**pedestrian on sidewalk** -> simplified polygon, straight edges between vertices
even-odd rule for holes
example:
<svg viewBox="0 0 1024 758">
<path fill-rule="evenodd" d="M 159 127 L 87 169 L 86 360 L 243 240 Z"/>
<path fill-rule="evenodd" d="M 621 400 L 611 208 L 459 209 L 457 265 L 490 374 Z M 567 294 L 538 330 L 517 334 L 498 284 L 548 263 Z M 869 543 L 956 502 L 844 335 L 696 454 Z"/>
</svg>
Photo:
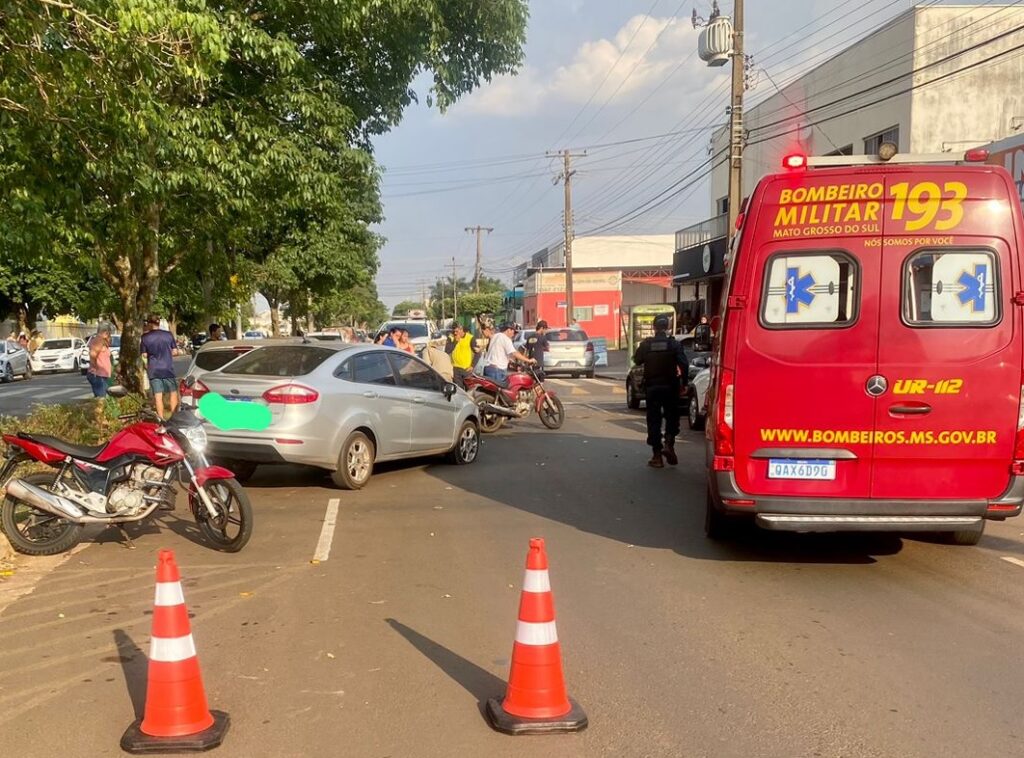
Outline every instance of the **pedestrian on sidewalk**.
<svg viewBox="0 0 1024 758">
<path fill-rule="evenodd" d="M 112 360 L 110 348 L 111 340 L 111 331 L 109 326 L 103 324 L 98 327 L 97 334 L 90 339 L 88 346 L 90 360 L 87 378 L 97 402 L 95 410 L 97 425 L 101 428 L 106 427 L 106 420 L 104 412 L 105 400 L 110 379 L 112 375 Z"/>
<path fill-rule="evenodd" d="M 643 366 L 646 405 L 647 443 L 652 449 L 653 454 L 647 465 L 656 468 L 662 468 L 665 462 L 675 466 L 679 461 L 674 449 L 675 439 L 679 432 L 679 398 L 681 373 L 686 369 L 686 360 L 680 343 L 667 334 L 670 319 L 665 315 L 658 315 L 654 321 L 655 336 L 644 339 L 638 346 L 633 357 L 634 364 Z M 664 438 L 661 432 L 664 421 Z"/>
<path fill-rule="evenodd" d="M 160 328 L 160 317 L 151 314 L 147 319 L 148 330 L 143 335 L 141 341 L 141 351 L 147 360 L 146 368 L 158 415 L 164 419 L 165 395 L 171 416 L 176 410 L 179 402 L 177 382 L 172 359 L 180 354 L 175 339 L 169 331 Z"/>
</svg>

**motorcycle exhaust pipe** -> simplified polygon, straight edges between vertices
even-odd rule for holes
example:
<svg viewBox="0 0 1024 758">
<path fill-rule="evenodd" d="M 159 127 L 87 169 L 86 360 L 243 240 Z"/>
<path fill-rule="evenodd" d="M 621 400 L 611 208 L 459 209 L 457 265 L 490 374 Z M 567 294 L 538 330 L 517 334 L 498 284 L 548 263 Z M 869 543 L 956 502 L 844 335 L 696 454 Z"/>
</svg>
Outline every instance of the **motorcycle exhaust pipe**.
<svg viewBox="0 0 1024 758">
<path fill-rule="evenodd" d="M 482 403 L 479 407 L 483 410 L 491 413 L 509 418 L 518 418 L 518 414 L 513 410 L 491 403 Z"/>
<path fill-rule="evenodd" d="M 85 514 L 83 510 L 68 499 L 42 489 L 20 479 L 14 479 L 8 483 L 6 488 L 8 495 L 33 507 L 71 521 L 81 523 Z"/>
</svg>

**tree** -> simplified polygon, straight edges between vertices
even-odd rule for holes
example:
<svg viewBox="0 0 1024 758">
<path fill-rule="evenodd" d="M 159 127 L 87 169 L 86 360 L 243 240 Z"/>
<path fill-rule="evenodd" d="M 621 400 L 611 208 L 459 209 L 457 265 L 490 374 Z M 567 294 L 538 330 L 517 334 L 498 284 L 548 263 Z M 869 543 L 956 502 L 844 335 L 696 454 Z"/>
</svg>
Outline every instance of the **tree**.
<svg viewBox="0 0 1024 758">
<path fill-rule="evenodd" d="M 392 310 L 392 317 L 405 317 L 411 310 L 423 310 L 424 306 L 424 303 L 420 301 L 406 300 L 396 304 Z"/>
<path fill-rule="evenodd" d="M 238 0 L 210 4 L 188 0 L 22 0 L 4 5 L 0 35 L 0 227 L 15 244 L 4 247 L 35 266 L 59 238 L 81 261 L 92 261 L 115 296 L 116 317 L 122 322 L 121 379 L 136 388 L 137 344 L 140 317 L 157 303 L 162 281 L 200 255 L 204 283 L 209 270 L 247 258 L 267 267 L 260 280 L 276 290 L 288 283 L 271 277 L 295 275 L 295 241 L 310 229 L 365 230 L 380 218 L 377 172 L 369 151 L 370 139 L 399 122 L 403 109 L 417 98 L 411 82 L 428 71 L 433 79 L 427 101 L 443 110 L 492 75 L 513 71 L 521 62 L 527 9 L 525 0 L 383 2 L 288 0 L 258 6 Z M 312 287 L 299 280 L 277 300 L 326 285 L 321 270 L 299 269 L 317 280 Z M 352 265 L 372 269 L 358 244 Z M 214 279 L 203 307 L 212 308 Z"/>
</svg>

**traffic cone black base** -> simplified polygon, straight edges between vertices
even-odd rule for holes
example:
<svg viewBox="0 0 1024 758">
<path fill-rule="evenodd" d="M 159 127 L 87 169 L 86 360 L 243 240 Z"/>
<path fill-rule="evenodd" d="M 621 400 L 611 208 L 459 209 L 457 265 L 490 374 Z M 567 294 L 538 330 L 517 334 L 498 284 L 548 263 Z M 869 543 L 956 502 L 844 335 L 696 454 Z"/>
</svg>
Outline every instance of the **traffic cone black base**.
<svg viewBox="0 0 1024 758">
<path fill-rule="evenodd" d="M 142 719 L 138 719 L 129 726 L 121 739 L 120 745 L 124 751 L 134 754 L 158 754 L 208 751 L 221 745 L 230 725 L 229 714 L 214 710 L 210 712 L 214 720 L 213 726 L 194 734 L 171 737 L 156 737 L 145 734 L 141 730 Z"/>
<path fill-rule="evenodd" d="M 587 716 L 577 702 L 569 698 L 571 708 L 569 712 L 557 718 L 526 718 L 512 715 L 503 710 L 501 699 L 491 698 L 487 701 L 486 713 L 491 726 L 496 730 L 511 735 L 533 735 L 582 731 L 588 724 Z"/>
</svg>

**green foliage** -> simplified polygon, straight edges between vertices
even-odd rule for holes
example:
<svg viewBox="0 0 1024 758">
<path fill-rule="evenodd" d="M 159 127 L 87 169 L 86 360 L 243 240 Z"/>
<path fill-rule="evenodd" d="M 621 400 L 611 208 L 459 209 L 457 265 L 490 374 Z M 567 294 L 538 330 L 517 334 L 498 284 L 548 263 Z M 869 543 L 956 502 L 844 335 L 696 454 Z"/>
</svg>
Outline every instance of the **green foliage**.
<svg viewBox="0 0 1024 758">
<path fill-rule="evenodd" d="M 460 297 L 458 306 L 460 313 L 472 314 L 487 313 L 497 314 L 501 311 L 503 303 L 503 292 L 490 292 L 492 293 L 470 294 Z"/>
<path fill-rule="evenodd" d="M 142 395 L 130 395 L 123 398 L 108 397 L 103 402 L 103 412 L 108 426 L 104 431 L 98 427 L 94 400 L 64 405 L 37 405 L 28 416 L 22 419 L 0 416 L 0 435 L 21 432 L 54 436 L 77 444 L 94 445 L 105 441 L 124 426 L 117 416 L 137 412 L 146 403 Z"/>
<path fill-rule="evenodd" d="M 526 0 L 284 0 L 256 5 L 242 0 L 22 0 L 4 3 L 0 14 L 0 248 L 12 271 L 43 271 L 51 262 L 63 269 L 87 296 L 78 307 L 92 312 L 111 307 L 122 328 L 121 379 L 136 388 L 140 316 L 156 306 L 169 315 L 198 319 L 226 312 L 241 289 L 259 287 L 273 306 L 292 299 L 297 309 L 339 291 L 368 284 L 376 269 L 377 239 L 368 228 L 380 220 L 379 175 L 369 150 L 371 137 L 393 127 L 416 96 L 411 83 L 424 74 L 432 80 L 428 99 L 442 110 L 491 76 L 512 71 L 521 63 L 527 12 Z M 38 297 L 29 281 L 1 287 L 8 303 Z M 243 283 L 228 286 L 232 274 Z"/>
<path fill-rule="evenodd" d="M 424 310 L 424 303 L 420 301 L 406 300 L 395 305 L 392 311 L 392 317 L 403 317 L 413 310 Z"/>
</svg>

